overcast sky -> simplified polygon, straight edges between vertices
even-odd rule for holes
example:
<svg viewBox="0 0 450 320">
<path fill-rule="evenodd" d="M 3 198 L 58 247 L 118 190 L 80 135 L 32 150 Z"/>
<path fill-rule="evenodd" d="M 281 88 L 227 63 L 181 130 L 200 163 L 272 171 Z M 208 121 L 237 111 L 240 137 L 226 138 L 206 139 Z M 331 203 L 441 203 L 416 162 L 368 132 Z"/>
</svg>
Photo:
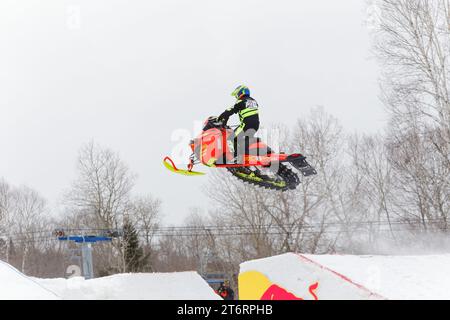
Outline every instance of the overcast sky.
<svg viewBox="0 0 450 320">
<path fill-rule="evenodd" d="M 122 158 L 138 176 L 136 192 L 152 194 L 162 199 L 165 222 L 178 224 L 186 215 L 190 206 L 203 205 L 208 199 L 200 192 L 208 177 L 186 177 L 172 174 L 161 165 L 162 158 L 175 147 L 170 135 L 177 129 L 192 130 L 195 122 L 219 113 L 234 102 L 229 94 L 240 83 L 248 84 L 260 105 L 262 124 L 281 123 L 289 127 L 312 107 L 319 105 L 338 118 L 348 131 L 375 132 L 384 126 L 385 116 L 378 98 L 378 69 L 370 53 L 370 36 L 365 21 L 367 17 L 365 0 L 264 1 L 232 0 L 177 0 L 100 0 L 70 1 L 1 0 L 0 8 L 0 176 L 15 185 L 25 184 L 38 190 L 56 211 L 61 195 L 75 177 L 75 162 L 79 148 L 91 140 L 119 152 Z"/>
</svg>

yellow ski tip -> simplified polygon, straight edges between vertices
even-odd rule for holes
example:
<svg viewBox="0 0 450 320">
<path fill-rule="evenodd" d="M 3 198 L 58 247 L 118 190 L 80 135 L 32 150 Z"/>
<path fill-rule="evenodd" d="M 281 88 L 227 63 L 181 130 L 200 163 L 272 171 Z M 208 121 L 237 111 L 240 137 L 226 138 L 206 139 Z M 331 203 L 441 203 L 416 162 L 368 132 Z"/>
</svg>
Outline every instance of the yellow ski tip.
<svg viewBox="0 0 450 320">
<path fill-rule="evenodd" d="M 164 166 L 169 170 L 172 172 L 183 175 L 190 176 L 198 176 L 205 175 L 205 173 L 178 169 L 175 165 L 173 161 L 168 157 L 166 157 L 163 161 Z"/>
</svg>

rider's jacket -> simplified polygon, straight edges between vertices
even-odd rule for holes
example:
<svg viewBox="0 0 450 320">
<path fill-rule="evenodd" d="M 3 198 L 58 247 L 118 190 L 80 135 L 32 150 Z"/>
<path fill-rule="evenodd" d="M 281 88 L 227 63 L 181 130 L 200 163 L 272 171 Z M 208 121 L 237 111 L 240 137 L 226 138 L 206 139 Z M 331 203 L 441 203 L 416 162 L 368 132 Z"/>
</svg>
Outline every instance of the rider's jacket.
<svg viewBox="0 0 450 320">
<path fill-rule="evenodd" d="M 236 102 L 232 107 L 226 110 L 219 116 L 219 120 L 223 121 L 225 125 L 232 114 L 238 114 L 241 123 L 240 127 L 236 130 L 236 134 L 249 129 L 258 130 L 259 126 L 259 107 L 257 101 L 249 96 L 246 96 L 236 101 Z"/>
</svg>

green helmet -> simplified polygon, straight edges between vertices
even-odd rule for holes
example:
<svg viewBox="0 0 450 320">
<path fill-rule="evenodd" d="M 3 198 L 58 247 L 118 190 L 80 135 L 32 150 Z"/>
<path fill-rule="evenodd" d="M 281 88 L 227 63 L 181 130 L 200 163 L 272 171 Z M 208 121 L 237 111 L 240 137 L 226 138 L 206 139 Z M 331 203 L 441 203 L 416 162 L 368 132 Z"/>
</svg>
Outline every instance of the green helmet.
<svg viewBox="0 0 450 320">
<path fill-rule="evenodd" d="M 243 85 L 240 85 L 233 91 L 231 95 L 237 99 L 239 99 L 244 96 L 250 96 L 250 91 L 248 87 Z"/>
</svg>

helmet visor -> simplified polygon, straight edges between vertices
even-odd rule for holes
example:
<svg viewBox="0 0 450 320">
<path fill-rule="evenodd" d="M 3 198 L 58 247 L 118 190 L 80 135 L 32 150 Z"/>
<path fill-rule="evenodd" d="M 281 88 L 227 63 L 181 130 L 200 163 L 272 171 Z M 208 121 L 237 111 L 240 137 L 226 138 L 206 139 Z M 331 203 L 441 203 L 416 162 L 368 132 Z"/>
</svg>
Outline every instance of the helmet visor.
<svg viewBox="0 0 450 320">
<path fill-rule="evenodd" d="M 241 94 L 242 96 L 242 91 L 246 89 L 248 87 L 241 85 L 239 86 L 233 91 L 231 95 L 236 98 L 238 99 Z"/>
</svg>

